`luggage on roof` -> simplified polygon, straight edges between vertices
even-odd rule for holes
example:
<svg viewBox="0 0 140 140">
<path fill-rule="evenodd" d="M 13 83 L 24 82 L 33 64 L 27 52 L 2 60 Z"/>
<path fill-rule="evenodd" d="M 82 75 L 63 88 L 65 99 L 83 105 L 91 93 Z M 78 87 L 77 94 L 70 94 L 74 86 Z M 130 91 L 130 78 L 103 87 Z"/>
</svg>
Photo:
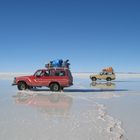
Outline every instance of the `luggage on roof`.
<svg viewBox="0 0 140 140">
<path fill-rule="evenodd" d="M 61 59 L 57 59 L 52 61 L 51 62 L 52 67 L 62 67 L 63 60 Z"/>
<path fill-rule="evenodd" d="M 107 67 L 108 68 L 104 68 L 102 71 L 104 72 L 113 73 L 114 71 L 112 67 Z"/>
<path fill-rule="evenodd" d="M 47 68 L 55 68 L 53 67 L 57 68 L 58 67 L 69 68 L 70 62 L 69 64 L 69 60 L 64 61 L 61 59 L 57 59 L 52 61 L 51 61 L 47 64 L 44 66 Z"/>
</svg>

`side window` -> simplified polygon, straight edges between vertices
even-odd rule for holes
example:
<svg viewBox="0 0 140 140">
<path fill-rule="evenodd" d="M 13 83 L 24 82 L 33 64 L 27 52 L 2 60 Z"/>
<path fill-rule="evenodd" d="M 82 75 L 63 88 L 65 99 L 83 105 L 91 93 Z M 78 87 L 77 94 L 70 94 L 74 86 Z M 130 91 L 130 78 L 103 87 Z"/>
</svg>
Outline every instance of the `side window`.
<svg viewBox="0 0 140 140">
<path fill-rule="evenodd" d="M 56 71 L 55 74 L 55 76 L 59 76 L 59 71 Z"/>
<path fill-rule="evenodd" d="M 65 76 L 65 71 L 56 71 L 55 74 L 55 76 Z"/>
<path fill-rule="evenodd" d="M 50 70 L 49 72 L 48 70 L 44 72 L 44 76 L 50 76 Z"/>
<path fill-rule="evenodd" d="M 55 76 L 55 71 L 56 70 L 52 69 L 50 71 L 50 76 Z"/>
<path fill-rule="evenodd" d="M 112 75 L 114 73 L 108 73 L 108 75 Z"/>
<path fill-rule="evenodd" d="M 59 76 L 65 76 L 65 71 L 60 71 Z"/>
<path fill-rule="evenodd" d="M 41 76 L 42 72 L 43 74 L 42 70 L 40 70 L 36 72 L 35 75 L 36 76 Z"/>
</svg>

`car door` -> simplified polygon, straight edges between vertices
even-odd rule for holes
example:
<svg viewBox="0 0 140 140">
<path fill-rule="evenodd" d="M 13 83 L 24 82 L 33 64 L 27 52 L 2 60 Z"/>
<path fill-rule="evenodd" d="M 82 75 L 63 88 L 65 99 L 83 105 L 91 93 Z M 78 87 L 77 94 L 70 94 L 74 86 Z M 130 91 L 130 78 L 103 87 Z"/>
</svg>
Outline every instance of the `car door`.
<svg viewBox="0 0 140 140">
<path fill-rule="evenodd" d="M 50 82 L 51 79 L 50 70 L 44 70 L 40 77 L 37 79 L 38 81 L 41 85 L 42 86 L 48 86 Z"/>
<path fill-rule="evenodd" d="M 103 72 L 101 76 L 101 79 L 106 79 L 107 77 L 107 73 Z"/>
<path fill-rule="evenodd" d="M 47 70 L 39 70 L 35 73 L 34 78 L 34 85 L 37 86 L 47 86 L 49 82 L 49 71 Z"/>
<path fill-rule="evenodd" d="M 55 80 L 59 82 L 61 86 L 66 86 L 68 84 L 68 80 L 67 76 L 66 71 L 62 70 L 56 70 L 55 73 L 54 78 L 55 76 Z"/>
<path fill-rule="evenodd" d="M 43 70 L 40 70 L 36 71 L 33 77 L 32 85 L 35 86 L 41 86 L 42 85 L 41 76 L 43 74 Z"/>
<path fill-rule="evenodd" d="M 102 79 L 106 79 L 107 75 L 105 73 L 102 75 Z"/>
</svg>

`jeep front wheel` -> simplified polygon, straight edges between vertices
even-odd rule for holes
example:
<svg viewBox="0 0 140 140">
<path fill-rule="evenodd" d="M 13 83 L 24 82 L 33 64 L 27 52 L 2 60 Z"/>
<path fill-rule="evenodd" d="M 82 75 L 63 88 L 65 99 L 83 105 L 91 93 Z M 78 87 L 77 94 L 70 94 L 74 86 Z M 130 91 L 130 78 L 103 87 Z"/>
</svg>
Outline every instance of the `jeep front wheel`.
<svg viewBox="0 0 140 140">
<path fill-rule="evenodd" d="M 98 79 L 96 77 L 92 77 L 92 81 L 96 81 Z"/>
<path fill-rule="evenodd" d="M 59 84 L 56 83 L 52 83 L 50 86 L 50 90 L 53 91 L 59 91 L 60 89 L 60 88 Z"/>
<path fill-rule="evenodd" d="M 18 90 L 26 90 L 27 88 L 27 84 L 24 82 L 19 82 L 17 86 L 18 88 Z"/>
</svg>

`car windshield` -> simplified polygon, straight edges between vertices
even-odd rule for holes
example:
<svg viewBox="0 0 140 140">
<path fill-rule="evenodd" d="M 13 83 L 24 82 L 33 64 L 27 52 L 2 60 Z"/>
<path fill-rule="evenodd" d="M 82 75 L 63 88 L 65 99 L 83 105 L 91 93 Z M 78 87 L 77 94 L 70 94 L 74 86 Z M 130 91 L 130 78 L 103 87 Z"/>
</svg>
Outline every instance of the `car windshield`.
<svg viewBox="0 0 140 140">
<path fill-rule="evenodd" d="M 42 70 L 37 70 L 39 71 L 35 72 L 34 76 L 40 76 L 42 74 Z"/>
</svg>

